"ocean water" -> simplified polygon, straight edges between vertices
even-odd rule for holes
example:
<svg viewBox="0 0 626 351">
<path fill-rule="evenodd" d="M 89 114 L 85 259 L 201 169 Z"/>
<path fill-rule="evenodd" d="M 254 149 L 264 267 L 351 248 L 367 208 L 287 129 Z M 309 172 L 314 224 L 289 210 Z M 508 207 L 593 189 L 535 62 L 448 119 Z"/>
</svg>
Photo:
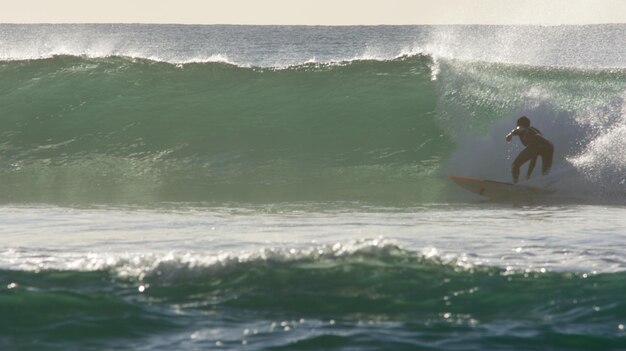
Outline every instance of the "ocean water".
<svg viewBox="0 0 626 351">
<path fill-rule="evenodd" d="M 403 26 L 348 27 L 121 25 L 0 25 L 0 315 L 0 350 L 626 350 L 626 45 L 626 25 L 562 26 Z M 555 144 L 554 168 L 549 176 L 534 175 L 526 184 L 550 188 L 554 193 L 545 197 L 487 200 L 456 187 L 446 176 L 461 175 L 510 181 L 510 164 L 522 147 L 517 140 L 507 143 L 503 138 L 523 113 Z"/>
</svg>

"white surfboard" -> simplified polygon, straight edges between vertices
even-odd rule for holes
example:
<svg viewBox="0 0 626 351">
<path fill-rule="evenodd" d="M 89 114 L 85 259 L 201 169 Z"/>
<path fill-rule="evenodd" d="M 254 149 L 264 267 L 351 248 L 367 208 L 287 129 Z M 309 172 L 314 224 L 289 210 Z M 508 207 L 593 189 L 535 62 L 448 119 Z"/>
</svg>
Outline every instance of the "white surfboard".
<svg viewBox="0 0 626 351">
<path fill-rule="evenodd" d="M 450 179 L 463 188 L 476 194 L 491 198 L 507 198 L 514 197 L 537 196 L 541 196 L 550 194 L 554 191 L 548 189 L 522 185 L 518 185 L 510 183 L 476 178 L 456 176 L 449 176 Z"/>
</svg>

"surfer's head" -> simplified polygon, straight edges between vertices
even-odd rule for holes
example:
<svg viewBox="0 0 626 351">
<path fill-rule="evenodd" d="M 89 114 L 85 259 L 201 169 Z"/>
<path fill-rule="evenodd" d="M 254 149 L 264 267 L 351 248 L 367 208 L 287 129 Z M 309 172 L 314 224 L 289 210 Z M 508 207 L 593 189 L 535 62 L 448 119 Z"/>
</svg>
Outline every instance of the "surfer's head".
<svg viewBox="0 0 626 351">
<path fill-rule="evenodd" d="M 524 115 L 517 120 L 517 126 L 523 127 L 526 128 L 530 127 L 530 119 Z"/>
</svg>

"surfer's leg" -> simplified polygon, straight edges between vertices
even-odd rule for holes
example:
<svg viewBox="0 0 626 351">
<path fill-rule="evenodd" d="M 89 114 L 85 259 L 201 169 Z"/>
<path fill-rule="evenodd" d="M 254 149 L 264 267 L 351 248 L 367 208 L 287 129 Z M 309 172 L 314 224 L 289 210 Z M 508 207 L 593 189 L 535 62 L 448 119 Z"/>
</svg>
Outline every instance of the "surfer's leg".
<svg viewBox="0 0 626 351">
<path fill-rule="evenodd" d="M 536 152 L 527 147 L 521 151 L 514 161 L 512 165 L 512 171 L 513 183 L 517 184 L 519 180 L 520 168 L 523 164 L 531 159 L 536 156 Z"/>
<path fill-rule="evenodd" d="M 551 169 L 553 157 L 554 149 L 553 145 L 549 145 L 549 147 L 543 148 L 541 153 L 542 161 L 542 174 L 544 175 L 548 175 Z"/>
</svg>

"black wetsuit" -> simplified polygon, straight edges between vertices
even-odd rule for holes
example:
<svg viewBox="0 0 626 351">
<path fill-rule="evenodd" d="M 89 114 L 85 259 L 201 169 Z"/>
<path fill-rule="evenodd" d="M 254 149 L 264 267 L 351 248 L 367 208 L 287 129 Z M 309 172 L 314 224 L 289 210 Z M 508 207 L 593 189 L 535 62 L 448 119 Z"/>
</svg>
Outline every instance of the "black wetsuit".
<svg viewBox="0 0 626 351">
<path fill-rule="evenodd" d="M 520 153 L 514 161 L 512 167 L 512 174 L 514 183 L 517 183 L 519 179 L 520 168 L 526 161 L 532 160 L 528 168 L 527 177 L 528 179 L 533 172 L 538 155 L 542 157 L 542 174 L 547 175 L 550 171 L 552 163 L 554 149 L 553 145 L 550 141 L 543 137 L 540 131 L 532 126 L 527 128 L 519 126 L 511 132 L 512 136 L 518 135 L 521 141 L 526 148 L 520 152 Z"/>
</svg>

